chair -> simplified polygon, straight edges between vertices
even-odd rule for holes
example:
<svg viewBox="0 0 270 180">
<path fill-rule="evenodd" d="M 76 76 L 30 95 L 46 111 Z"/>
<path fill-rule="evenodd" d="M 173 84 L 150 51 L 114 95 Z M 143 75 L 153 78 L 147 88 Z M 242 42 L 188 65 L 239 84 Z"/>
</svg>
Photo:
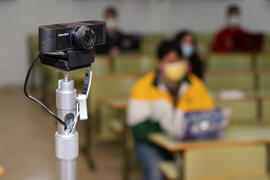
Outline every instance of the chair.
<svg viewBox="0 0 270 180">
<path fill-rule="evenodd" d="M 259 115 L 258 108 L 259 107 L 258 100 L 254 97 L 248 97 L 244 99 L 234 100 L 227 100 L 215 99 L 215 106 L 218 107 L 228 107 L 232 108 L 233 112 L 232 117 L 232 123 L 254 123 L 258 122 Z"/>
<path fill-rule="evenodd" d="M 258 88 L 259 92 L 265 93 L 270 92 L 270 71 L 261 71 L 259 72 L 258 73 Z"/>
<path fill-rule="evenodd" d="M 110 73 L 111 73 L 112 69 L 111 62 L 110 63 L 111 59 L 107 56 L 97 55 L 95 55 L 95 60 L 93 64 L 92 65 L 93 74 L 96 75 L 106 75 Z"/>
<path fill-rule="evenodd" d="M 270 106 L 270 98 L 269 96 L 267 97 L 263 97 L 261 100 L 261 118 L 262 122 L 264 122 L 269 123 L 270 121 L 270 110 L 269 112 Z"/>
<path fill-rule="evenodd" d="M 212 34 L 205 34 L 197 33 L 199 34 L 195 34 L 195 37 L 197 45 L 197 50 L 200 55 L 204 58 L 206 58 L 209 53 L 211 53 L 213 44 L 214 36 L 216 35 Z"/>
<path fill-rule="evenodd" d="M 91 64 L 92 72 L 93 72 L 93 76 L 107 75 L 111 73 L 111 69 L 110 58 L 107 56 L 100 55 L 96 55 L 95 57 L 95 61 Z M 79 81 L 79 85 L 81 88 L 85 75 L 86 70 L 85 68 L 74 71 L 71 71 L 70 74 L 70 78 L 75 80 Z"/>
<path fill-rule="evenodd" d="M 139 76 L 137 75 L 123 75 L 125 76 L 117 75 L 111 75 L 109 76 L 105 76 L 93 77 L 93 82 L 89 99 L 89 109 L 94 121 L 98 124 L 98 135 L 100 139 L 105 140 L 112 140 L 116 139 L 117 133 L 112 130 L 112 121 L 116 120 L 119 121 L 120 115 L 114 111 L 106 107 L 99 104 L 99 99 L 114 96 L 125 96 L 128 98 L 129 93 L 130 93 L 135 82 L 138 80 Z"/>
<path fill-rule="evenodd" d="M 207 61 L 207 70 L 210 71 L 236 71 L 251 70 L 253 69 L 252 56 L 248 54 L 234 53 L 215 53 L 210 55 L 208 60 Z"/>
<path fill-rule="evenodd" d="M 28 37 L 28 55 L 29 63 L 28 61 L 29 65 L 27 66 L 31 66 L 30 65 L 33 61 L 34 57 L 38 54 L 39 50 L 38 49 L 38 36 L 35 34 L 30 34 Z M 32 78 L 30 79 L 31 83 L 31 88 L 32 90 L 36 90 L 36 86 L 35 85 L 37 81 L 37 77 L 39 77 L 36 75 L 40 73 L 40 66 L 41 65 L 37 64 L 36 65 L 32 72 Z"/>
<path fill-rule="evenodd" d="M 266 52 L 270 52 L 270 35 L 265 35 L 264 38 L 263 51 Z"/>
<path fill-rule="evenodd" d="M 92 89 L 89 100 L 88 99 L 91 114 L 91 118 L 94 122 L 95 128 L 96 128 L 95 139 L 102 141 L 118 141 L 122 140 L 123 154 L 124 152 L 123 161 L 123 175 L 124 179 L 128 179 L 130 168 L 131 170 L 131 163 L 130 161 L 132 145 L 133 143 L 131 134 L 125 125 L 125 110 L 118 111 L 103 104 L 101 100 L 110 98 L 115 99 L 124 99 L 128 99 L 130 93 L 135 82 L 139 79 L 141 75 L 132 74 L 132 75 L 127 74 L 123 75 L 119 75 L 101 76 L 94 77 Z"/>
<path fill-rule="evenodd" d="M 155 67 L 156 61 L 153 55 L 145 54 L 127 54 L 125 55 L 121 55 L 117 56 L 114 60 L 114 65 L 113 63 L 114 69 L 114 73 L 117 74 L 137 73 L 139 73 L 143 74 L 155 70 Z"/>
<path fill-rule="evenodd" d="M 232 71 L 228 71 L 226 72 L 210 72 L 206 73 L 205 77 L 205 81 L 207 85 L 210 90 L 220 90 L 233 89 L 237 89 L 248 92 L 256 90 L 255 89 L 255 73 L 251 71 L 237 72 Z"/>
<path fill-rule="evenodd" d="M 32 34 L 28 36 L 29 48 L 29 58 L 30 62 L 32 62 L 32 58 L 37 54 L 39 50 L 38 49 L 38 36 L 36 34 Z"/>
<path fill-rule="evenodd" d="M 213 179 L 217 180 L 238 179 L 248 179 L 252 177 L 251 175 L 247 176 L 249 174 L 260 172 L 264 172 L 266 167 L 266 147 L 262 145 L 256 145 L 258 146 L 243 147 L 221 148 L 213 148 L 197 151 L 196 150 L 187 152 L 185 158 L 186 162 L 186 180 L 209 180 Z"/>
<path fill-rule="evenodd" d="M 52 92 L 55 92 L 55 90 L 57 87 L 57 80 L 59 79 L 60 75 L 56 70 L 48 66 L 40 65 L 42 64 L 38 63 L 37 64 L 33 70 L 32 75 L 32 82 L 37 82 L 37 77 L 40 77 L 41 81 L 41 89 L 40 87 L 41 93 L 41 100 L 46 104 L 50 104 L 50 96 Z M 38 36 L 35 34 L 30 34 L 28 37 L 28 50 L 29 60 L 29 64 L 32 63 L 33 59 L 37 54 L 39 52 L 38 47 Z M 33 90 L 36 90 L 37 88 L 33 86 L 31 86 Z"/>
<path fill-rule="evenodd" d="M 256 68 L 258 71 L 265 70 L 270 70 L 270 53 L 260 53 L 262 54 L 258 54 L 256 57 Z"/>
<path fill-rule="evenodd" d="M 198 150 L 191 150 L 186 152 L 184 157 L 185 161 L 185 167 L 184 171 L 185 175 L 184 179 L 187 180 L 241 180 L 239 179 L 248 180 L 268 180 L 266 171 L 265 173 L 266 165 L 266 148 L 262 145 L 257 145 L 255 146 L 241 147 L 219 148 L 209 148 Z M 162 161 L 159 166 L 161 170 L 165 176 L 168 180 L 175 180 L 179 179 L 179 171 L 176 166 L 176 163 L 172 161 Z"/>
</svg>

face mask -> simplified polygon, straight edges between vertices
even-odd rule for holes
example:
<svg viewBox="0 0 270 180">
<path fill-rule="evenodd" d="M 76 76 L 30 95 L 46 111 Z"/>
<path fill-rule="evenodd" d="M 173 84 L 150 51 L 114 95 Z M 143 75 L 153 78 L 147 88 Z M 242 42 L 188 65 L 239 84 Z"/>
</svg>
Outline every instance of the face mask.
<svg viewBox="0 0 270 180">
<path fill-rule="evenodd" d="M 187 64 L 184 62 L 178 62 L 176 63 L 171 63 L 165 66 L 165 70 L 164 72 L 166 77 L 173 82 L 178 82 L 182 79 L 183 79 L 187 72 Z"/>
<path fill-rule="evenodd" d="M 191 44 L 182 44 L 181 46 L 182 52 L 184 57 L 187 58 L 191 57 L 194 53 L 195 50 L 193 45 Z"/>
<path fill-rule="evenodd" d="M 110 29 L 112 29 L 116 28 L 117 24 L 117 21 L 114 19 L 110 19 L 106 21 L 106 27 Z"/>
<path fill-rule="evenodd" d="M 228 24 L 231 25 L 235 25 L 233 26 L 237 25 L 240 25 L 241 21 L 240 17 L 235 15 L 233 15 L 229 17 L 228 20 Z"/>
</svg>

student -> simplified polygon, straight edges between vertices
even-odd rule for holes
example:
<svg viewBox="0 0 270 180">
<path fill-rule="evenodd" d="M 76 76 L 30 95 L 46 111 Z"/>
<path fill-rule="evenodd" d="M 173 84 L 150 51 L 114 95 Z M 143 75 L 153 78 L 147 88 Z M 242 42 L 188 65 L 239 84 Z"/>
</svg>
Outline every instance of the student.
<svg viewBox="0 0 270 180">
<path fill-rule="evenodd" d="M 197 52 L 196 45 L 193 34 L 189 31 L 182 31 L 178 33 L 177 33 L 175 37 L 174 38 L 175 43 L 177 43 L 182 50 L 184 59 L 185 58 L 188 59 L 188 70 L 202 79 L 203 78 L 204 68 L 203 64 Z"/>
<path fill-rule="evenodd" d="M 157 53 L 158 59 L 156 72 L 151 72 L 140 79 L 133 88 L 128 106 L 127 118 L 128 124 L 131 128 L 135 141 L 135 152 L 143 168 L 145 180 L 160 180 L 164 178 L 158 167 L 159 163 L 163 160 L 171 159 L 171 155 L 166 151 L 157 147 L 148 140 L 148 134 L 160 132 L 179 139 L 183 136 L 183 118 L 184 112 L 189 111 L 209 110 L 213 108 L 213 102 L 203 82 L 196 76 L 191 73 L 188 73 L 188 62 L 176 44 L 170 41 L 164 41 L 159 45 Z"/>
<path fill-rule="evenodd" d="M 241 16 L 240 9 L 238 6 L 234 5 L 230 5 L 227 10 L 227 23 L 223 29 L 216 34 L 216 36 L 214 44 L 214 51 L 219 52 L 224 52 L 235 51 L 235 38 L 248 33 L 241 27 Z"/>
<path fill-rule="evenodd" d="M 122 33 L 118 28 L 117 26 L 118 13 L 116 9 L 112 7 L 108 7 L 105 11 L 104 13 L 104 17 L 106 24 L 106 44 L 101 46 L 96 47 L 96 53 L 99 54 L 106 54 L 115 55 L 119 54 L 122 40 L 124 35 Z"/>
</svg>

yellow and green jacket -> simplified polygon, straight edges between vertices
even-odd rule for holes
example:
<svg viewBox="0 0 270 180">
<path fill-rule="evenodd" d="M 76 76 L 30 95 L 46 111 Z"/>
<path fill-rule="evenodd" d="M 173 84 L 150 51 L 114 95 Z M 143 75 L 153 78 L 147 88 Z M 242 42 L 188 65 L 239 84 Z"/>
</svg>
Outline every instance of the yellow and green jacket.
<svg viewBox="0 0 270 180">
<path fill-rule="evenodd" d="M 186 76 L 180 86 L 176 101 L 174 98 L 169 92 L 166 86 L 158 80 L 158 73 L 153 72 L 146 75 L 139 80 L 138 81 L 133 88 L 128 104 L 127 121 L 128 124 L 131 128 L 134 138 L 138 141 L 149 143 L 147 137 L 150 133 L 163 132 L 175 138 L 180 138 L 184 135 L 182 129 L 184 129 L 183 116 L 185 112 L 189 111 L 208 110 L 213 108 L 213 102 L 203 82 L 199 78 L 192 74 Z"/>
</svg>

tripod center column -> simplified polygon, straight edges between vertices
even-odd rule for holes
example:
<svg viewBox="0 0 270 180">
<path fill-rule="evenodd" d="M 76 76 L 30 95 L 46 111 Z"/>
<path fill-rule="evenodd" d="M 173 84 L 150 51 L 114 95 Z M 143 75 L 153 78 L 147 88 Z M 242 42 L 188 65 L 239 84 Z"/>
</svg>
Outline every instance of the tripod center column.
<svg viewBox="0 0 270 180">
<path fill-rule="evenodd" d="M 56 106 L 58 114 L 58 117 L 65 121 L 67 125 L 67 129 L 66 132 L 62 123 L 58 123 L 58 129 L 55 135 L 56 151 L 56 157 L 58 158 L 59 178 L 61 180 L 76 180 L 77 173 L 76 164 L 76 160 L 78 156 L 78 133 L 75 129 L 73 132 L 68 131 L 73 124 L 76 116 L 76 89 L 74 89 L 74 81 L 67 78 L 58 81 L 58 88 L 56 91 Z"/>
</svg>

